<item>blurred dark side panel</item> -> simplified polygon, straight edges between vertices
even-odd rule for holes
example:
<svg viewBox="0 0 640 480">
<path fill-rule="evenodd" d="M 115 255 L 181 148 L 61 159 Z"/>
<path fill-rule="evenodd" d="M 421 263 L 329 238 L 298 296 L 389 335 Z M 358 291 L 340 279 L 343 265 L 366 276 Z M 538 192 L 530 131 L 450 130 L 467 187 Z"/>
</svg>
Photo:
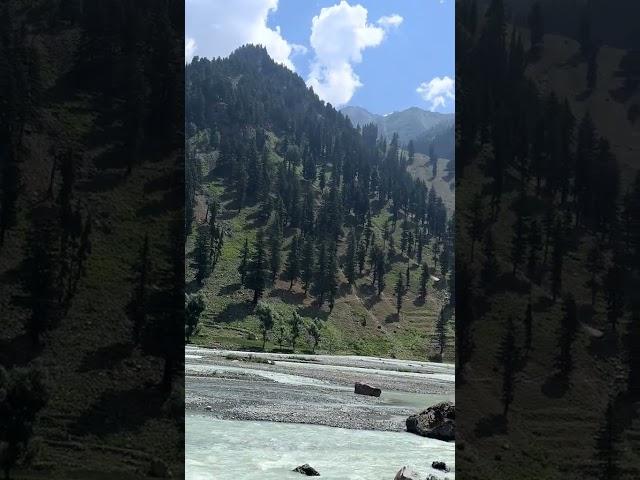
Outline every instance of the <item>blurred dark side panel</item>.
<svg viewBox="0 0 640 480">
<path fill-rule="evenodd" d="M 182 477 L 184 469 L 183 350 L 184 206 L 183 143 L 184 3 L 176 1 L 74 0 L 35 1 L 9 0 L 0 4 L 0 469 L 13 478 L 107 478 Z"/>
<path fill-rule="evenodd" d="M 456 389 L 458 430 L 456 464 L 456 479 L 640 479 L 640 185 L 640 57 L 639 2 L 575 1 L 458 0 L 457 5 L 457 125 L 456 246 L 457 366 Z"/>
</svg>

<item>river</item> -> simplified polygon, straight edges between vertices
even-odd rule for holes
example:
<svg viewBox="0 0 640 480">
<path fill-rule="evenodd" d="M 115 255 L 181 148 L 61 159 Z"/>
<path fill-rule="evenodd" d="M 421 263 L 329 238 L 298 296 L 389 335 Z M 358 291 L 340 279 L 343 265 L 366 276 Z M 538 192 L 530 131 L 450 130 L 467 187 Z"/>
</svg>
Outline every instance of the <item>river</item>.
<svg viewBox="0 0 640 480">
<path fill-rule="evenodd" d="M 304 477 L 290 470 L 306 462 L 318 470 L 324 478 L 338 480 L 391 480 L 402 465 L 411 465 L 424 477 L 431 473 L 443 479 L 445 474 L 431 469 L 432 461 L 444 461 L 453 471 L 445 476 L 454 479 L 455 459 L 454 444 L 420 437 L 404 431 L 404 421 L 407 416 L 442 400 L 454 400 L 453 365 L 359 357 L 348 357 L 254 354 L 187 347 L 186 354 L 186 479 L 295 479 Z M 384 392 L 379 399 L 353 394 L 353 381 L 362 381 L 381 387 Z"/>
</svg>

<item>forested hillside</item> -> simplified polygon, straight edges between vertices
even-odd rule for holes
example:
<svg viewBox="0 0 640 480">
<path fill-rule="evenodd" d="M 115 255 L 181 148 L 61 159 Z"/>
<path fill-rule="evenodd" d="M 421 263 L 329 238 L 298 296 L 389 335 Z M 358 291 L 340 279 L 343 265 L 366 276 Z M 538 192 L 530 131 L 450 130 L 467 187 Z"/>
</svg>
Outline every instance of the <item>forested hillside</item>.
<svg viewBox="0 0 640 480">
<path fill-rule="evenodd" d="M 381 139 L 374 124 L 355 129 L 347 118 L 318 98 L 299 76 L 272 61 L 263 47 L 244 46 L 225 59 L 195 59 L 186 67 L 187 195 L 186 231 L 187 235 L 187 340 L 202 344 L 257 349 L 316 350 L 337 353 L 356 353 L 415 358 L 452 357 L 453 310 L 451 301 L 453 253 L 452 220 L 441 198 L 425 179 L 408 172 L 417 155 L 400 147 L 397 135 Z"/>
</svg>

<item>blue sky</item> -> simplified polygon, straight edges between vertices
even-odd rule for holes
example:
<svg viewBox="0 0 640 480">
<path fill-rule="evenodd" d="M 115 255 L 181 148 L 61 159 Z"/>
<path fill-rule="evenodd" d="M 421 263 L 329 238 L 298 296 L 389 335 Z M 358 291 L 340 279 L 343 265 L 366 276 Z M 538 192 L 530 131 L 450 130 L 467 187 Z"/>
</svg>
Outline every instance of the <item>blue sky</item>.
<svg viewBox="0 0 640 480">
<path fill-rule="evenodd" d="M 272 58 L 294 70 L 324 99 L 337 106 L 358 105 L 380 115 L 414 106 L 442 112 L 452 112 L 454 107 L 453 86 L 455 57 L 454 34 L 455 0 L 186 0 L 186 37 L 185 44 L 187 60 L 193 55 L 206 56 L 227 56 L 232 50 L 245 43 L 260 43 L 266 46 Z"/>
</svg>

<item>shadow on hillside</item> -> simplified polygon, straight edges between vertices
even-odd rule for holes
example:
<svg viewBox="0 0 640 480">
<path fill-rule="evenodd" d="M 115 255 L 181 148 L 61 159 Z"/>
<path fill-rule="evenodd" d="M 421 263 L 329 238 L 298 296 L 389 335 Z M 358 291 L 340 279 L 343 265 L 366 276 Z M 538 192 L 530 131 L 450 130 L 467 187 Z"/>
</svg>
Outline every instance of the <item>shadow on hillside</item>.
<svg viewBox="0 0 640 480">
<path fill-rule="evenodd" d="M 514 275 L 510 272 L 503 274 L 499 276 L 495 283 L 495 288 L 499 291 L 511 291 L 515 293 L 523 295 L 529 292 L 529 282 L 520 278 L 516 275 Z"/>
<path fill-rule="evenodd" d="M 601 338 L 592 338 L 587 348 L 589 354 L 599 360 L 605 360 L 613 357 L 619 354 L 621 350 L 618 335 L 614 332 L 606 331 Z"/>
<path fill-rule="evenodd" d="M 242 289 L 242 285 L 240 283 L 236 282 L 222 287 L 219 290 L 219 295 L 230 295 L 235 293 L 241 290 Z"/>
<path fill-rule="evenodd" d="M 95 165 L 99 170 L 106 170 L 113 169 L 125 171 L 128 165 L 127 155 L 122 148 L 115 146 L 110 146 L 112 147 L 105 151 L 93 160 Z"/>
<path fill-rule="evenodd" d="M 121 434 L 125 431 L 137 431 L 150 419 L 160 417 L 162 413 L 163 395 L 159 395 L 155 386 L 149 387 L 144 387 L 114 392 L 106 392 L 81 415 L 69 428 L 69 432 L 74 435 L 91 435 L 104 436 L 116 433 Z"/>
<path fill-rule="evenodd" d="M 78 370 L 80 372 L 85 372 L 109 368 L 126 358 L 130 357 L 133 350 L 133 346 L 132 343 L 126 342 L 119 342 L 89 352 L 84 358 Z"/>
<path fill-rule="evenodd" d="M 164 213 L 180 208 L 183 194 L 179 189 L 175 189 L 165 192 L 160 200 L 153 200 L 137 210 L 136 214 L 138 217 L 159 216 Z"/>
<path fill-rule="evenodd" d="M 146 194 L 157 192 L 166 191 L 172 190 L 175 186 L 175 174 L 172 172 L 169 173 L 158 177 L 149 181 L 145 183 L 144 188 L 145 195 Z"/>
<path fill-rule="evenodd" d="M 486 438 L 494 435 L 505 434 L 507 433 L 507 420 L 505 416 L 501 414 L 494 414 L 483 418 L 477 422 L 475 429 L 476 436 L 480 438 Z"/>
<path fill-rule="evenodd" d="M 9 339 L 0 339 L 0 365 L 5 367 L 22 366 L 26 365 L 34 359 L 39 356 L 42 351 L 42 346 L 38 347 L 34 346 L 31 339 L 25 332 Z"/>
<path fill-rule="evenodd" d="M 391 313 L 393 314 L 388 314 L 385 318 L 385 323 L 396 323 L 400 322 L 400 315 L 397 313 Z"/>
<path fill-rule="evenodd" d="M 218 322 L 228 323 L 236 321 L 243 318 L 252 313 L 254 306 L 251 302 L 242 301 L 242 302 L 233 303 L 226 306 L 216 317 L 215 321 Z"/>
<path fill-rule="evenodd" d="M 290 291 L 286 289 L 277 288 L 270 291 L 269 296 L 275 298 L 279 298 L 286 303 L 293 304 L 302 304 L 305 298 L 305 296 L 303 292 Z"/>
<path fill-rule="evenodd" d="M 79 183 L 76 190 L 95 193 L 101 193 L 113 190 L 120 184 L 124 182 L 125 178 L 121 173 L 113 172 L 105 172 L 95 176 L 89 180 Z"/>
<path fill-rule="evenodd" d="M 323 321 L 328 320 L 329 312 L 318 308 L 315 306 L 308 306 L 299 309 L 298 312 L 301 316 L 309 318 L 317 318 Z"/>
<path fill-rule="evenodd" d="M 412 302 L 414 306 L 424 306 L 426 302 L 425 299 L 425 298 L 420 295 L 419 296 L 415 298 L 413 302 Z"/>
<path fill-rule="evenodd" d="M 561 372 L 553 374 L 549 377 L 541 387 L 541 391 L 546 397 L 555 399 L 562 398 L 568 391 L 570 386 L 568 374 Z"/>
</svg>

